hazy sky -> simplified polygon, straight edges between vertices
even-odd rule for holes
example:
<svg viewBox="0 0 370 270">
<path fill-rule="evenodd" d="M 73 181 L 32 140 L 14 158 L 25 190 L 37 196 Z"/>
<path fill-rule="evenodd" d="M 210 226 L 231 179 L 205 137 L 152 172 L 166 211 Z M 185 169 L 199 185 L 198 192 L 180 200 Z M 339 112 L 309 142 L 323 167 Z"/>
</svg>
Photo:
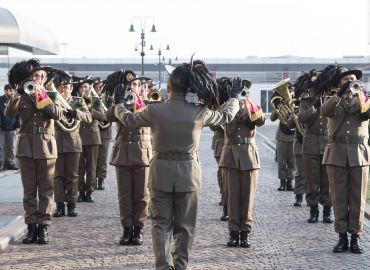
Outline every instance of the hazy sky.
<svg viewBox="0 0 370 270">
<path fill-rule="evenodd" d="M 139 52 L 134 51 L 135 44 L 140 41 L 140 32 L 132 33 L 128 32 L 133 16 L 153 16 L 158 33 L 150 33 L 151 19 L 146 19 L 146 56 L 155 58 L 158 51 L 149 51 L 149 45 L 160 46 L 164 49 L 168 42 L 171 50 L 164 55 L 170 57 L 189 58 L 194 51 L 198 58 L 244 58 L 248 56 L 271 56 L 290 55 L 316 57 L 340 57 L 344 55 L 369 55 L 368 36 L 368 0 L 230 0 L 224 1 L 212 0 L 171 0 L 89 0 L 0 0 L 0 6 L 24 15 L 46 25 L 55 32 L 61 42 L 69 44 L 61 47 L 61 56 L 72 57 L 140 57 Z M 134 25 L 138 31 L 140 27 L 140 20 L 136 19 Z"/>
</svg>

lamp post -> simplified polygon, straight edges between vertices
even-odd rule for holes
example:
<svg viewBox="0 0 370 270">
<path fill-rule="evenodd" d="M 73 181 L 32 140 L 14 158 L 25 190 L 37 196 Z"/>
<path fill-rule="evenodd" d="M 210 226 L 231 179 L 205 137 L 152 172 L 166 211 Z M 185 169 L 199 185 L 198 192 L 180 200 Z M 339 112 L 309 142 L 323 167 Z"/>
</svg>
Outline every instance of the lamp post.
<svg viewBox="0 0 370 270">
<path fill-rule="evenodd" d="M 161 61 L 161 58 L 162 52 L 160 47 L 158 47 L 158 68 L 159 84 L 159 88 L 161 88 L 161 63 L 162 65 Z M 167 44 L 166 49 L 167 51 L 170 50 L 169 44 Z M 152 45 L 151 44 L 150 50 L 153 50 L 154 49 Z M 164 62 L 164 58 L 163 56 L 163 60 Z"/>
<path fill-rule="evenodd" d="M 139 19 L 141 24 L 140 23 L 141 33 L 141 54 L 140 52 L 141 60 L 141 75 L 144 76 L 144 58 L 145 54 L 144 50 L 145 44 L 145 23 L 148 18 L 151 18 L 153 23 L 150 32 L 157 32 L 156 28 L 154 24 L 154 18 L 150 16 L 146 17 L 143 19 L 140 17 L 139 17 L 136 16 L 132 18 L 132 22 L 130 27 L 129 32 L 135 32 L 133 21 L 135 19 Z"/>
</svg>

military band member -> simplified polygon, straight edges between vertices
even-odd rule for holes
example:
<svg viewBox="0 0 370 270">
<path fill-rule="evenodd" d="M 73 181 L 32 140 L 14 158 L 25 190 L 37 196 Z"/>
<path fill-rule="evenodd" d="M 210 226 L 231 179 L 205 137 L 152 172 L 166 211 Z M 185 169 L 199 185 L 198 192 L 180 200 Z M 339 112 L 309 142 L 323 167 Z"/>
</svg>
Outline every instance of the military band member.
<svg viewBox="0 0 370 270">
<path fill-rule="evenodd" d="M 278 166 L 278 177 L 280 180 L 280 187 L 276 190 L 281 191 L 287 190 L 289 191 L 293 191 L 293 177 L 294 163 L 293 148 L 294 134 L 294 130 L 290 129 L 287 125 L 279 120 L 279 125 L 277 129 L 275 137 L 276 141 L 276 147 Z M 276 111 L 273 111 L 270 116 L 270 120 L 274 122 L 279 119 L 278 118 Z"/>
<path fill-rule="evenodd" d="M 111 124 L 107 123 L 106 125 L 99 125 L 100 132 L 101 142 L 98 149 L 98 156 L 96 170 L 97 183 L 96 190 L 105 190 L 104 181 L 107 176 L 107 164 L 109 145 L 112 138 L 112 128 Z M 103 82 L 99 78 L 95 78 L 94 83 L 94 87 L 97 93 L 100 97 L 106 108 L 109 108 L 112 104 L 113 100 L 111 96 L 108 95 L 106 91 L 103 93 Z"/>
<path fill-rule="evenodd" d="M 362 253 L 363 251 L 359 241 L 359 235 L 362 233 L 367 190 L 369 166 L 370 165 L 369 154 L 369 146 L 367 142 L 369 136 L 368 131 L 368 121 L 370 114 L 368 99 L 362 91 L 354 90 L 350 90 L 350 82 L 361 79 L 362 73 L 360 70 L 350 70 L 346 68 L 341 68 L 333 83 L 341 89 L 331 97 L 321 106 L 321 115 L 328 118 L 328 143 L 325 150 L 323 161 L 327 168 L 334 209 L 335 220 L 334 227 L 339 236 L 338 244 L 333 248 L 333 252 L 343 252 L 348 250 L 348 243 L 347 232 L 351 233 L 350 250 L 353 253 Z"/>
<path fill-rule="evenodd" d="M 60 217 L 65 216 L 65 201 L 67 204 L 67 212 L 68 216 L 73 217 L 78 216 L 75 210 L 78 193 L 78 167 L 80 155 L 82 151 L 82 144 L 79 132 L 79 122 L 83 122 L 89 124 L 92 120 L 92 116 L 82 98 L 73 97 L 71 93 L 73 89 L 72 83 L 72 78 L 62 70 L 58 70 L 53 74 L 54 78 L 53 81 L 58 92 L 71 108 L 67 112 L 65 116 L 72 125 L 64 125 L 63 128 L 59 124 L 55 124 L 57 148 L 58 150 L 58 157 L 56 163 L 54 182 L 54 199 L 56 203 L 56 210 L 53 216 L 56 217 Z"/>
<path fill-rule="evenodd" d="M 23 244 L 30 244 L 36 242 L 40 244 L 48 244 L 47 228 L 51 223 L 51 218 L 53 190 L 53 179 L 57 154 L 57 147 L 54 135 L 54 120 L 58 120 L 62 119 L 63 111 L 57 99 L 53 102 L 48 98 L 43 84 L 47 81 L 46 67 L 42 67 L 37 59 L 31 59 L 29 60 L 16 63 L 9 72 L 9 80 L 10 84 L 16 86 L 19 93 L 10 98 L 5 110 L 5 115 L 10 118 L 19 113 L 21 121 L 21 127 L 17 138 L 16 147 L 16 157 L 18 158 L 24 193 L 23 200 L 23 204 L 25 211 L 25 220 L 28 230 L 27 236 L 23 240 Z M 29 87 L 24 86 L 26 80 Z M 26 88 L 27 92 L 23 89 Z"/>
<path fill-rule="evenodd" d="M 203 62 L 198 60 L 187 64 L 183 64 L 169 70 L 169 77 L 167 85 L 169 96 L 168 102 L 150 104 L 143 111 L 132 113 L 125 108 L 123 94 L 117 91 L 115 97 L 115 115 L 124 125 L 130 128 L 151 127 L 153 142 L 154 155 L 150 165 L 149 180 L 152 220 L 152 235 L 156 269 L 187 269 L 189 255 L 194 238 L 198 196 L 200 185 L 200 166 L 197 152 L 202 127 L 206 125 L 220 125 L 229 122 L 234 116 L 239 108 L 237 97 L 241 90 L 241 80 L 236 80 L 230 95 L 230 100 L 221 111 L 210 110 L 217 107 L 217 88 L 216 83 Z M 171 242 L 174 237 L 174 249 L 171 255 Z"/>
<path fill-rule="evenodd" d="M 152 157 L 152 151 L 150 127 L 128 127 L 117 119 L 114 115 L 114 108 L 108 112 L 108 120 L 113 121 L 117 121 L 117 133 L 115 142 L 113 148 L 110 164 L 115 166 L 117 179 L 118 191 L 118 198 L 120 210 L 121 223 L 123 228 L 123 235 L 120 240 L 120 245 L 141 245 L 143 242 L 143 228 L 147 221 L 147 216 L 149 197 L 148 188 L 149 164 Z M 131 91 L 134 95 L 139 93 L 140 85 L 140 81 L 132 71 L 125 71 L 124 75 L 123 88 L 116 88 L 115 91 Z M 145 107 L 134 109 L 141 110 Z"/>
<path fill-rule="evenodd" d="M 318 86 L 314 89 L 314 84 L 320 81 L 322 76 L 325 76 L 325 72 L 318 75 L 321 76 L 317 82 L 316 81 L 318 77 L 315 70 L 311 70 L 308 83 L 308 91 L 313 92 L 309 97 L 301 99 L 299 113 L 299 120 L 305 127 L 305 131 L 303 141 L 303 153 L 306 181 L 306 199 L 307 203 L 310 208 L 310 216 L 308 219 L 308 223 L 314 223 L 318 222 L 319 212 L 318 204 L 323 205 L 323 223 L 333 223 L 331 207 L 332 206 L 329 189 L 329 184 L 327 174 L 326 165 L 322 163 L 324 151 L 327 143 L 327 118 L 320 115 L 320 108 L 325 98 L 319 93 L 319 89 L 315 90 Z"/>
<path fill-rule="evenodd" d="M 228 188 L 228 207 L 229 219 L 228 223 L 229 233 L 229 239 L 226 244 L 231 247 L 239 246 L 247 248 L 250 248 L 250 235 L 253 220 L 252 216 L 254 199 L 256 190 L 260 164 L 257 146 L 255 141 L 256 131 L 256 126 L 262 126 L 265 122 L 265 118 L 260 107 L 254 104 L 246 95 L 246 100 L 241 100 L 239 104 L 240 108 L 234 119 L 225 125 L 225 142 L 223 147 L 219 164 L 223 171 L 223 177 L 226 177 L 226 181 Z M 251 84 L 248 80 L 244 89 L 249 89 Z"/>
<path fill-rule="evenodd" d="M 77 85 L 78 87 L 78 93 L 80 97 L 84 98 L 92 116 L 92 123 L 81 123 L 79 131 L 82 143 L 82 151 L 79 162 L 78 175 L 79 173 L 79 193 L 78 202 L 87 202 L 92 203 L 94 200 L 92 195 L 96 186 L 96 170 L 98 154 L 98 150 L 101 140 L 99 126 L 99 121 L 105 121 L 105 114 L 102 107 L 100 98 L 94 96 L 93 91 L 93 81 L 87 77 L 87 78 L 80 80 Z"/>
</svg>

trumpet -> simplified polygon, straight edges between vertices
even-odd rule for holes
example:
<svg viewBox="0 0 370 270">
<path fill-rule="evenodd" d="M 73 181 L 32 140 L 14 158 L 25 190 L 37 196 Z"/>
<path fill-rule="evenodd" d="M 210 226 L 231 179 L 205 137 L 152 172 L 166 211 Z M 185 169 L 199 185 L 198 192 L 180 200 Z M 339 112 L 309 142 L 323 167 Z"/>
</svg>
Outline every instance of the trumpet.
<svg viewBox="0 0 370 270">
<path fill-rule="evenodd" d="M 357 95 L 359 92 L 363 90 L 363 86 L 364 87 L 362 82 L 358 80 L 354 80 L 356 81 L 352 81 L 349 86 L 349 89 L 353 95 Z"/>
<path fill-rule="evenodd" d="M 161 102 L 162 98 L 162 94 L 160 90 L 161 89 L 155 89 L 155 88 L 151 90 L 148 95 L 149 101 L 154 102 Z"/>
<path fill-rule="evenodd" d="M 35 93 L 36 89 L 36 84 L 31 80 L 29 80 L 25 82 L 23 86 L 23 89 L 27 95 L 33 95 Z"/>
<path fill-rule="evenodd" d="M 85 97 L 85 101 L 90 102 L 89 106 L 89 110 L 91 108 L 93 104 L 92 99 L 100 99 L 101 106 L 103 107 L 104 114 L 108 110 L 101 98 L 102 97 L 99 97 L 95 90 L 93 86 L 91 84 L 89 93 L 87 97 L 86 99 Z M 98 125 L 101 130 L 104 130 L 110 127 L 111 126 L 111 122 L 105 121 L 99 121 Z"/>
</svg>

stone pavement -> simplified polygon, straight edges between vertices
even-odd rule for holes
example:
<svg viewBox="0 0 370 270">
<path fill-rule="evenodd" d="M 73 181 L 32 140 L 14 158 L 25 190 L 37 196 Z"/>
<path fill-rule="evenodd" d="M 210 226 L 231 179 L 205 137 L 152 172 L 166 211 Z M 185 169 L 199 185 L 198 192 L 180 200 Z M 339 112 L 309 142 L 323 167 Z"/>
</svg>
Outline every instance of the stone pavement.
<svg viewBox="0 0 370 270">
<path fill-rule="evenodd" d="M 366 226 L 362 241 L 365 253 L 361 255 L 355 255 L 348 252 L 341 254 L 333 254 L 331 250 L 337 239 L 332 224 L 308 224 L 306 220 L 309 214 L 309 209 L 306 205 L 299 208 L 293 206 L 294 197 L 293 192 L 281 192 L 275 191 L 278 185 L 276 164 L 274 160 L 274 152 L 264 143 L 264 139 L 258 135 L 257 140 L 262 164 L 254 209 L 254 227 L 252 235 L 252 247 L 248 249 L 226 247 L 228 235 L 227 224 L 220 221 L 221 207 L 217 205 L 220 198 L 216 178 L 216 164 L 210 151 L 211 133 L 206 127 L 201 138 L 200 155 L 203 172 L 203 180 L 199 204 L 199 210 L 196 234 L 188 269 L 331 269 L 370 269 L 370 229 Z M 154 269 L 154 259 L 151 245 L 150 220 L 145 227 L 145 244 L 141 246 L 119 247 L 118 241 L 122 233 L 119 218 L 114 168 L 110 166 L 109 170 L 106 190 L 94 192 L 96 202 L 92 204 L 83 203 L 78 205 L 79 216 L 75 218 L 54 218 L 49 233 L 51 241 L 49 245 L 22 245 L 20 239 L 0 253 L 0 269 L 131 269 Z M 276 125 L 269 125 L 259 130 L 267 137 L 275 132 Z"/>
</svg>

